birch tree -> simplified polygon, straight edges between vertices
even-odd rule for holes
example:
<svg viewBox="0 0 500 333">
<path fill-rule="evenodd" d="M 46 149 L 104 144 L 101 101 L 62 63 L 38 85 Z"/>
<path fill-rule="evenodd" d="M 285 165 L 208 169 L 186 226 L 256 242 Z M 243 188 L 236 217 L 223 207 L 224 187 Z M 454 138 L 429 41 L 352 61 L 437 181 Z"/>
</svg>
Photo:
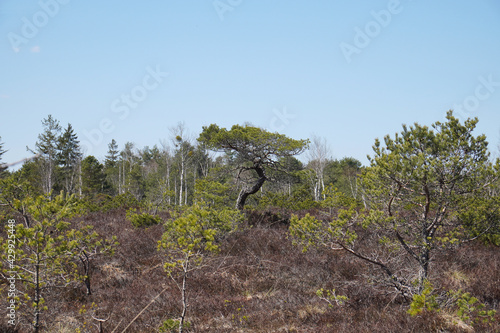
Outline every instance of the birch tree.
<svg viewBox="0 0 500 333">
<path fill-rule="evenodd" d="M 171 128 L 171 132 L 173 137 L 172 141 L 176 149 L 175 156 L 177 158 L 179 177 L 179 182 L 178 203 L 181 207 L 183 204 L 187 204 L 187 182 L 186 180 L 187 176 L 188 164 L 193 153 L 193 148 L 190 142 L 189 136 L 185 132 L 185 128 L 183 123 L 179 123 L 176 127 Z"/>
<path fill-rule="evenodd" d="M 317 136 L 313 136 L 308 151 L 308 156 L 309 162 L 308 166 L 315 172 L 316 176 L 316 180 L 314 183 L 314 197 L 317 202 L 321 199 L 321 194 L 325 189 L 325 183 L 324 176 L 325 168 L 328 162 L 330 151 L 325 138 L 322 138 Z"/>
<path fill-rule="evenodd" d="M 42 120 L 42 125 L 44 129 L 43 133 L 38 135 L 38 140 L 35 145 L 37 153 L 41 156 L 37 159 L 39 164 L 39 169 L 41 173 L 42 189 L 45 194 L 47 194 L 51 192 L 54 186 L 55 180 L 55 170 L 57 154 L 57 150 L 61 128 L 60 123 L 49 114 L 47 118 Z M 27 148 L 30 152 L 31 149 Z"/>
</svg>

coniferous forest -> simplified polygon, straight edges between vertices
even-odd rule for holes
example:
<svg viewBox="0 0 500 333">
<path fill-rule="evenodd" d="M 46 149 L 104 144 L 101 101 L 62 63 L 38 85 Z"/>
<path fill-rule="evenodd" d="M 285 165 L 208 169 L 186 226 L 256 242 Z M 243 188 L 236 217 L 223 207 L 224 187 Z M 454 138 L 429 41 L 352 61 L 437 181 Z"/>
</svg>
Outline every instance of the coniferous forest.
<svg viewBox="0 0 500 333">
<path fill-rule="evenodd" d="M 110 141 L 104 160 L 85 154 L 72 124 L 65 125 L 50 115 L 42 120 L 38 140 L 27 147 L 32 158 L 12 168 L 2 156 L 10 144 L 0 140 L 0 286 L 2 314 L 0 332 L 500 332 L 500 161 L 494 158 L 486 137 L 475 130 L 478 118 L 461 121 L 450 110 L 445 120 L 429 124 L 402 125 L 395 134 L 380 133 L 382 140 L 375 139 L 367 166 L 351 156 L 333 160 L 327 141 L 320 137 L 294 138 L 247 124 L 225 128 L 213 123 L 192 134 L 181 124 L 171 127 L 161 144 L 139 148 L 132 142 Z"/>
</svg>

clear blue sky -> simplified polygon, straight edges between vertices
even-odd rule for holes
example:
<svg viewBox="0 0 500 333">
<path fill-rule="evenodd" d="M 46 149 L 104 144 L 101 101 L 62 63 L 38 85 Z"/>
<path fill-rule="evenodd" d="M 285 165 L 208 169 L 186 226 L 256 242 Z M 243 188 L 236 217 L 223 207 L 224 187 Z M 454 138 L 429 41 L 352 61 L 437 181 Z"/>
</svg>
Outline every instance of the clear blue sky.
<svg viewBox="0 0 500 333">
<path fill-rule="evenodd" d="M 326 138 L 334 158 L 353 156 L 365 164 L 375 138 L 400 131 L 402 123 L 430 124 L 443 118 L 449 108 L 462 108 L 462 116 L 479 116 L 478 132 L 487 134 L 492 153 L 497 153 L 500 124 L 500 3 L 496 0 L 460 1 L 444 0 L 359 1 L 253 0 L 188 1 L 160 0 L 136 1 L 1 0 L 0 7 L 0 134 L 8 150 L 3 161 L 10 162 L 28 156 L 26 145 L 33 147 L 42 128 L 41 120 L 51 114 L 65 126 L 69 122 L 73 125 L 88 154 L 103 158 L 113 137 L 122 149 L 126 141 L 133 141 L 138 149 L 170 138 L 169 128 L 183 122 L 194 138 L 205 124 L 216 123 L 224 127 L 246 122 L 299 139 L 314 135 Z"/>
</svg>

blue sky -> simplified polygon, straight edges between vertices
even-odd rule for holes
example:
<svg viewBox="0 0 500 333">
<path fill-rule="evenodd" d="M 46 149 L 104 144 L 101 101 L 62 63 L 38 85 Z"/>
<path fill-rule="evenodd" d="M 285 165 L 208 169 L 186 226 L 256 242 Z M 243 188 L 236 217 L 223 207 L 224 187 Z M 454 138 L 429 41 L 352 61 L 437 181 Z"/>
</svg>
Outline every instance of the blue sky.
<svg viewBox="0 0 500 333">
<path fill-rule="evenodd" d="M 317 136 L 327 139 L 333 159 L 351 155 L 365 164 L 375 139 L 400 131 L 402 123 L 430 124 L 443 119 L 447 109 L 460 109 L 459 117 L 479 117 L 478 132 L 487 134 L 492 153 L 496 154 L 500 127 L 500 4 L 497 0 L 465 1 L 396 0 L 334 1 L 279 0 L 271 1 L 230 0 L 150 0 L 146 1 L 2 0 L 0 4 L 0 134 L 8 152 L 3 156 L 6 163 L 29 156 L 25 146 L 33 147 L 42 128 L 41 120 L 51 114 L 65 127 L 69 122 L 73 125 L 87 153 L 103 159 L 109 142 L 114 138 L 122 149 L 126 141 L 134 142 L 138 148 L 152 146 L 170 138 L 170 128 L 182 122 L 195 139 L 203 126 L 213 123 L 225 127 L 246 122 L 299 139 Z"/>
</svg>

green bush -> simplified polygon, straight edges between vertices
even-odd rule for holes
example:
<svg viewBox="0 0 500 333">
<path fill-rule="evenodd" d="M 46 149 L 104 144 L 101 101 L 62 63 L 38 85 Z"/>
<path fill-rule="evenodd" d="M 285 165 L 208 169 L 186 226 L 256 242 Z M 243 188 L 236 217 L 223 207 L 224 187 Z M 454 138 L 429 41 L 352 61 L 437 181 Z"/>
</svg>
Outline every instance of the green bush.
<svg viewBox="0 0 500 333">
<path fill-rule="evenodd" d="M 131 194 L 127 192 L 113 197 L 109 195 L 100 193 L 93 197 L 87 197 L 80 200 L 79 203 L 81 209 L 91 212 L 96 212 L 100 211 L 105 212 L 111 210 L 117 209 L 124 208 L 136 207 L 140 205 L 139 201 Z"/>
<path fill-rule="evenodd" d="M 274 207 L 292 210 L 305 210 L 319 207 L 319 203 L 313 200 L 309 192 L 307 187 L 300 187 L 294 191 L 291 195 L 273 192 L 268 192 L 260 199 L 259 203 L 259 207 L 262 208 Z"/>
<path fill-rule="evenodd" d="M 126 215 L 127 219 L 131 221 L 132 225 L 137 228 L 146 227 L 147 227 L 158 224 L 161 222 L 161 218 L 158 216 L 152 215 L 148 213 L 135 213 L 138 211 L 135 209 L 131 209 L 127 210 Z"/>
<path fill-rule="evenodd" d="M 426 281 L 424 287 L 423 291 L 419 294 L 414 294 L 413 299 L 408 312 L 411 316 L 415 316 L 419 314 L 425 310 L 429 311 L 439 311 L 439 305 L 436 299 L 438 297 L 434 294 L 434 289 L 430 282 Z"/>
<path fill-rule="evenodd" d="M 451 290 L 447 292 L 445 296 L 439 299 L 435 289 L 433 287 L 430 282 L 426 281 L 424 289 L 421 293 L 413 295 L 413 300 L 408 311 L 410 315 L 414 316 L 418 315 L 424 311 L 432 312 L 433 311 L 439 312 L 441 309 L 445 309 L 449 312 L 453 313 L 466 324 L 473 326 L 477 324 L 489 324 L 495 321 L 496 310 L 492 309 L 487 309 L 485 304 L 481 303 L 478 299 L 467 292 L 463 292 L 462 290 L 455 291 Z"/>
<path fill-rule="evenodd" d="M 159 332 L 165 333 L 172 332 L 177 332 L 179 329 L 180 320 L 168 319 L 163 322 L 162 326 L 159 327 Z M 184 330 L 185 329 L 189 329 L 191 325 L 190 322 L 185 321 L 183 325 Z"/>
</svg>

